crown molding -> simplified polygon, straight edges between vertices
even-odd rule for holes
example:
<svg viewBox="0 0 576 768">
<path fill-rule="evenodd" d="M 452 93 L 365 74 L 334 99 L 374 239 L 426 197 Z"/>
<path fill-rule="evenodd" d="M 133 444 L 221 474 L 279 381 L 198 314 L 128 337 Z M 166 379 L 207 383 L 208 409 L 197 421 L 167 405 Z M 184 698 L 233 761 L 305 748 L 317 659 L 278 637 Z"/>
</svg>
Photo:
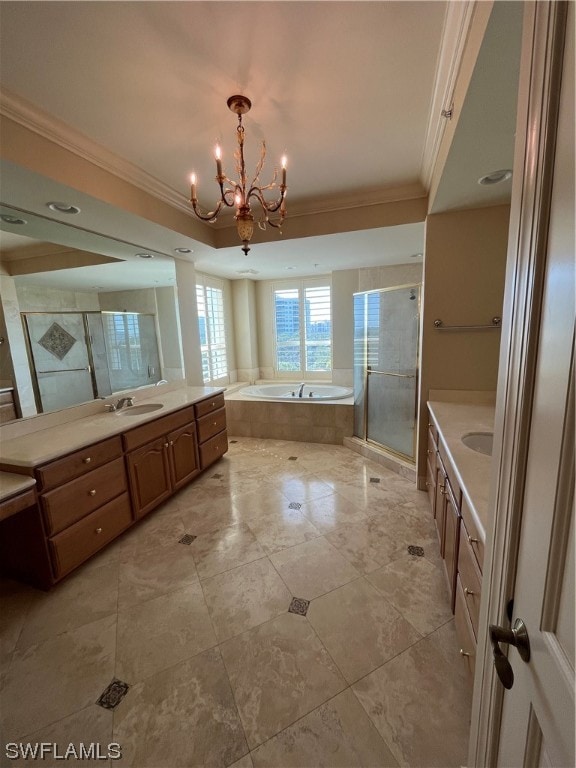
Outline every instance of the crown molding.
<svg viewBox="0 0 576 768">
<path fill-rule="evenodd" d="M 105 148 L 65 123 L 5 88 L 0 88 L 0 113 L 9 119 L 100 168 L 112 174 L 170 205 L 189 214 L 190 207 L 185 197 L 153 176 Z"/>
<path fill-rule="evenodd" d="M 437 66 L 425 143 L 421 167 L 421 180 L 425 189 L 429 191 L 437 158 L 442 140 L 449 118 L 442 115 L 442 111 L 452 109 L 455 85 L 458 77 L 470 26 L 472 21 L 476 0 L 464 0 L 460 2 L 449 2 L 447 6 Z"/>
</svg>

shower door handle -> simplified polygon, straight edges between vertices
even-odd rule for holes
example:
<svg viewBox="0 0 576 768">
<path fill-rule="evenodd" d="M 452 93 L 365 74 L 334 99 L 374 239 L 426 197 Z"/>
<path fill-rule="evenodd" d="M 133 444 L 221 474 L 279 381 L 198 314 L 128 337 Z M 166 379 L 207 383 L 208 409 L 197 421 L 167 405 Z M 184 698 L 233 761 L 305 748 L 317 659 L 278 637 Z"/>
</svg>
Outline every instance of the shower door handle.
<svg viewBox="0 0 576 768">
<path fill-rule="evenodd" d="M 390 376 L 402 378 L 416 378 L 415 374 L 402 374 L 391 372 L 375 370 L 368 366 L 367 369 L 368 374 L 377 374 Z"/>
<path fill-rule="evenodd" d="M 84 371 L 91 372 L 90 366 L 86 367 L 73 369 L 62 369 L 43 371 L 37 371 L 38 374 L 48 374 L 61 373 L 76 372 L 80 372 Z"/>
</svg>

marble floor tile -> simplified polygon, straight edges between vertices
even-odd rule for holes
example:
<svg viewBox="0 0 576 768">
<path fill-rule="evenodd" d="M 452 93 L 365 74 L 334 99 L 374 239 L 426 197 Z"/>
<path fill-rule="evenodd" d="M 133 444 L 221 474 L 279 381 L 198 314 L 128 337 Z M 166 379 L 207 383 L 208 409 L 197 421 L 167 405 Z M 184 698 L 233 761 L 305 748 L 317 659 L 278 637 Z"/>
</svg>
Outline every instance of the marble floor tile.
<svg viewBox="0 0 576 768">
<path fill-rule="evenodd" d="M 329 532 L 342 525 L 357 522 L 367 521 L 367 515 L 349 500 L 337 493 L 333 493 L 322 497 L 305 502 L 300 510 L 303 515 L 319 530 L 323 533 Z"/>
<path fill-rule="evenodd" d="M 366 768 L 377 768 L 396 767 L 397 763 L 387 746 L 359 703 L 351 689 L 347 689 L 307 715 L 254 750 L 252 760 L 254 768 L 302 768 L 306 766 L 318 768 L 349 768 L 356 766 Z"/>
<path fill-rule="evenodd" d="M 344 689 L 347 685 L 306 618 L 286 613 L 277 618 L 223 643 L 221 649 L 249 745 L 251 750 Z"/>
<path fill-rule="evenodd" d="M 378 729 L 401 766 L 426 766 L 444 768 L 466 765 L 471 704 L 471 689 L 461 675 L 453 621 L 445 625 L 417 643 L 355 684 L 353 689 L 360 702 Z"/>
<path fill-rule="evenodd" d="M 47 592 L 37 591 L 32 601 L 22 628 L 17 647 L 23 649 L 75 628 L 111 615 L 116 615 L 118 600 L 118 564 L 110 568 L 86 569 L 81 568 L 71 577 L 62 582 L 57 588 Z"/>
<path fill-rule="evenodd" d="M 72 630 L 20 651 L 16 649 L 10 667 L 6 675 L 1 693 L 2 703 L 3 738 L 7 741 L 17 741 L 25 734 L 34 732 L 94 703 L 113 677 L 116 639 L 116 616 L 111 616 Z"/>
<path fill-rule="evenodd" d="M 268 559 L 263 558 L 201 581 L 205 598 L 216 633 L 220 642 L 269 620 L 288 610 L 292 596 L 282 580 Z"/>
<path fill-rule="evenodd" d="M 230 768 L 254 768 L 254 767 L 250 752 L 228 767 Z"/>
<path fill-rule="evenodd" d="M 428 634 L 444 624 L 451 619 L 450 599 L 445 575 L 442 566 L 434 565 L 424 557 L 411 556 L 407 555 L 382 568 L 367 575 L 367 579 L 404 617 L 422 635 Z"/>
<path fill-rule="evenodd" d="M 185 532 L 184 525 L 179 512 L 177 516 L 172 516 L 167 521 L 157 516 L 152 512 L 123 535 L 121 541 L 120 562 L 130 562 L 134 559 L 146 557 L 151 553 L 165 546 L 171 546 L 180 539 Z"/>
<path fill-rule="evenodd" d="M 401 556 L 406 550 L 405 544 L 398 542 L 394 536 L 389 534 L 378 522 L 370 518 L 368 520 L 356 523 L 343 525 L 333 531 L 326 534 L 326 539 L 334 546 L 362 573 L 369 573 Z"/>
<path fill-rule="evenodd" d="M 253 520 L 282 514 L 288 505 L 286 497 L 275 487 L 271 487 L 268 483 L 267 486 L 255 492 L 243 493 L 233 498 L 233 508 L 239 520 L 248 524 Z"/>
<path fill-rule="evenodd" d="M 360 576 L 357 570 L 322 536 L 297 545 L 270 556 L 272 563 L 294 596 L 310 600 L 328 592 Z"/>
<path fill-rule="evenodd" d="M 354 682 L 395 656 L 417 641 L 421 636 L 378 591 L 364 579 L 357 579 L 311 602 L 306 616 L 330 654 L 349 683 Z"/>
<path fill-rule="evenodd" d="M 265 553 L 252 532 L 245 523 L 200 535 L 189 546 L 195 562 L 199 577 L 203 579 L 248 563 L 264 557 Z"/>
<path fill-rule="evenodd" d="M 95 704 L 91 705 L 40 730 L 26 735 L 17 741 L 26 745 L 55 744 L 57 752 L 53 751 L 42 760 L 37 760 L 39 764 L 66 765 L 72 765 L 76 768 L 93 768 L 98 765 L 108 768 L 115 762 L 104 759 L 90 759 L 86 753 L 82 758 L 81 743 L 87 751 L 93 743 L 94 755 L 99 754 L 103 756 L 110 754 L 109 746 L 112 742 L 113 713 Z M 55 759 L 55 754 L 64 755 L 69 746 L 73 744 L 78 760 L 73 755 L 67 760 L 61 759 Z M 32 760 L 22 758 L 15 760 L 10 760 L 9 765 L 22 768 L 31 764 Z"/>
<path fill-rule="evenodd" d="M 308 476 L 293 477 L 290 479 L 284 479 L 279 486 L 281 491 L 290 502 L 304 503 L 333 493 L 332 487 L 315 475 L 306 475 Z"/>
<path fill-rule="evenodd" d="M 321 536 L 320 531 L 307 520 L 299 511 L 289 508 L 286 500 L 285 505 L 281 512 L 255 518 L 248 521 L 248 525 L 266 553 L 271 554 L 303 542 Z"/>
<path fill-rule="evenodd" d="M 118 619 L 118 636 L 115 674 L 117 678 L 131 685 L 146 678 L 159 671 L 214 646 L 217 642 L 200 585 L 194 584 L 119 612 Z"/>
<path fill-rule="evenodd" d="M 181 509 L 181 518 L 186 533 L 193 535 L 200 535 L 204 533 L 208 533 L 239 524 L 242 520 L 234 508 L 232 499 L 229 495 L 221 498 L 209 499 Z"/>
<path fill-rule="evenodd" d="M 172 591 L 177 590 L 188 585 L 198 583 L 199 578 L 197 572 L 193 555 L 189 546 L 181 544 L 177 539 L 173 539 L 171 543 L 132 557 L 130 560 L 124 560 L 119 566 L 118 609 L 123 610 Z"/>
<path fill-rule="evenodd" d="M 138 768 L 187 768 L 191 766 L 228 766 L 246 755 L 248 749 L 224 665 L 217 649 L 211 649 L 156 674 L 131 688 L 114 713 L 114 740 L 122 745 L 122 765 Z"/>
</svg>

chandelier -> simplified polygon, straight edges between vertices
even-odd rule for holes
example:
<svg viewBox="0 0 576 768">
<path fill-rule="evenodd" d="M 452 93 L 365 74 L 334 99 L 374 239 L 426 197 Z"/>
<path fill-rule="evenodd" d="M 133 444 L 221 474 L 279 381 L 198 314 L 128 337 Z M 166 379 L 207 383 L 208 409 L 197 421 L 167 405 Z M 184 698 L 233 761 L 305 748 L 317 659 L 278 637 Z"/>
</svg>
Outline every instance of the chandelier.
<svg viewBox="0 0 576 768">
<path fill-rule="evenodd" d="M 215 158 L 217 171 L 216 180 L 220 188 L 220 198 L 214 210 L 205 213 L 198 207 L 196 173 L 191 174 L 191 205 L 197 217 L 205 221 L 214 222 L 223 207 L 235 207 L 236 211 L 235 218 L 239 237 L 243 244 L 242 249 L 246 255 L 250 251 L 249 243 L 253 234 L 255 218 L 251 208 L 251 201 L 257 201 L 261 208 L 261 217 L 257 222 L 260 229 L 265 229 L 267 223 L 279 230 L 286 216 L 286 156 L 281 159 L 282 172 L 281 183 L 277 184 L 278 169 L 275 167 L 271 183 L 262 186 L 259 182 L 266 155 L 266 146 L 263 140 L 260 157 L 253 180 L 248 185 L 244 156 L 244 129 L 241 117 L 251 109 L 251 102 L 247 97 L 240 95 L 233 95 L 227 101 L 228 108 L 238 116 L 237 137 L 237 148 L 234 155 L 238 180 L 233 181 L 223 172 L 221 146 L 217 144 L 215 150 Z M 279 189 L 279 195 L 273 200 L 267 203 L 264 192 Z M 276 219 L 271 218 L 270 214 L 279 213 Z"/>
</svg>

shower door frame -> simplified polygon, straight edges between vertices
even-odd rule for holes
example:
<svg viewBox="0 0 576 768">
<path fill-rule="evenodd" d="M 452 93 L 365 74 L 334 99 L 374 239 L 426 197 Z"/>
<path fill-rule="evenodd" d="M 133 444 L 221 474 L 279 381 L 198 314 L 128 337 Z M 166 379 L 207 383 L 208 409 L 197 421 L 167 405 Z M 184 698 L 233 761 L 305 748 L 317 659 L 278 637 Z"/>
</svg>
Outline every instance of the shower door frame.
<svg viewBox="0 0 576 768">
<path fill-rule="evenodd" d="M 392 291 L 406 289 L 415 289 L 417 293 L 418 321 L 416 345 L 416 363 L 414 376 L 374 370 L 367 364 L 368 337 L 366 332 L 364 339 L 364 397 L 363 420 L 363 435 L 361 439 L 368 444 L 373 445 L 387 452 L 396 457 L 415 465 L 418 433 L 418 414 L 420 355 L 420 339 L 421 331 L 420 327 L 421 315 L 421 283 L 405 284 L 386 288 L 355 292 L 354 296 L 365 296 L 376 293 L 380 294 Z M 414 417 L 415 421 L 413 435 L 412 456 L 405 454 L 389 446 L 372 439 L 368 438 L 368 413 L 369 401 L 368 386 L 369 376 L 374 374 L 391 376 L 401 378 L 415 378 L 414 405 Z"/>
<path fill-rule="evenodd" d="M 81 315 L 84 331 L 88 362 L 87 368 L 79 369 L 70 369 L 76 371 L 86 370 L 90 375 L 93 392 L 93 399 L 97 399 L 97 384 L 91 343 L 88 342 L 90 337 L 87 314 L 101 314 L 100 310 L 56 310 L 24 311 L 21 312 L 21 319 L 24 331 L 24 336 L 34 396 L 38 413 L 45 413 L 43 406 L 35 360 L 33 354 L 28 318 L 29 315 Z M 61 370 L 66 373 L 66 368 Z"/>
</svg>

